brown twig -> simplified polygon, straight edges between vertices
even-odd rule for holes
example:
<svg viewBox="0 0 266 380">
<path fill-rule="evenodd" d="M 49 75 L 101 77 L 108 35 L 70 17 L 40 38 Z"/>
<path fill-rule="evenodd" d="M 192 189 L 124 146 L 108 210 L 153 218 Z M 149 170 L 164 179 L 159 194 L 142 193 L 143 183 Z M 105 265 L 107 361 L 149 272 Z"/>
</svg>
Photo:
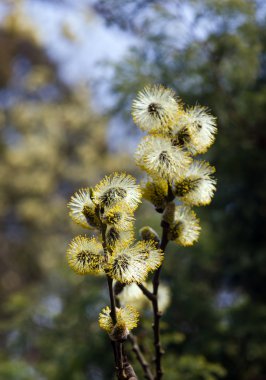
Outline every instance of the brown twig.
<svg viewBox="0 0 266 380">
<path fill-rule="evenodd" d="M 124 369 L 124 363 L 122 347 L 122 343 L 120 342 L 112 341 L 112 346 L 113 348 L 116 367 L 116 369 L 118 380 L 125 380 L 129 379 L 129 375 L 128 377 Z M 111 309 L 110 315 L 112 319 L 113 326 L 115 326 L 117 322 L 116 307 L 113 285 L 113 279 L 107 274 L 106 274 L 110 299 Z M 107 227 L 106 224 L 105 224 L 101 222 L 102 245 L 106 257 L 106 259 L 108 254 L 106 240 L 106 231 Z M 135 379 L 133 377 L 132 380 L 137 380 L 136 376 Z"/>
<path fill-rule="evenodd" d="M 162 268 L 162 264 L 156 271 L 153 278 L 153 298 L 152 302 L 154 319 L 153 326 L 154 335 L 154 339 L 155 359 L 154 358 L 156 369 L 156 373 L 155 380 L 162 380 L 163 372 L 161 364 L 161 358 L 165 351 L 162 348 L 160 338 L 160 319 L 163 314 L 159 311 L 158 300 L 158 291 L 160 280 L 160 275 Z M 168 223 L 162 221 L 161 225 L 163 229 L 162 232 L 162 236 L 160 245 L 160 249 L 164 252 L 168 243 L 168 231 L 169 227 Z M 169 183 L 168 188 L 167 202 L 169 203 L 174 200 L 175 196 Z"/>
<path fill-rule="evenodd" d="M 110 315 L 112 319 L 113 325 L 115 325 L 117 321 L 116 311 L 116 307 L 114 294 L 113 289 L 113 279 L 108 275 L 107 274 L 107 279 L 109 294 L 111 306 L 111 311 Z"/>
<path fill-rule="evenodd" d="M 153 280 L 153 299 L 152 303 L 153 309 L 154 320 L 153 324 L 154 338 L 155 357 L 156 373 L 155 380 L 159 380 L 163 377 L 163 372 L 161 364 L 161 358 L 164 353 L 161 345 L 160 336 L 160 319 L 163 314 L 159 311 L 158 300 L 158 292 L 160 275 L 162 267 L 161 265 L 155 273 Z M 168 227 L 163 227 L 163 232 L 160 247 L 164 252 L 168 242 L 167 236 L 168 232 Z"/>
<path fill-rule="evenodd" d="M 126 377 L 121 379 L 122 380 L 138 380 L 138 379 L 134 370 L 130 363 L 128 362 L 127 357 L 124 357 L 124 372 Z"/>
<path fill-rule="evenodd" d="M 142 367 L 144 371 L 145 375 L 146 380 L 154 380 L 154 378 L 151 372 L 150 367 L 145 358 L 137 342 L 137 337 L 133 335 L 135 334 L 130 333 L 128 336 L 129 341 L 131 342 L 133 351 L 136 355 L 137 359 Z M 125 286 L 126 285 L 121 283 L 117 282 L 116 283 L 114 287 L 115 300 L 118 307 L 120 307 L 120 301 L 118 297 L 117 297 L 122 291 Z M 153 294 L 151 293 L 147 290 L 151 295 Z M 126 355 L 124 355 L 124 358 L 126 358 Z M 132 379 L 134 378 L 130 379 L 128 380 L 134 380 Z"/>
<path fill-rule="evenodd" d="M 154 300 L 154 296 L 152 292 L 151 292 L 142 284 L 138 284 L 138 286 L 142 291 L 145 296 L 152 302 Z"/>
<path fill-rule="evenodd" d="M 145 374 L 145 378 L 148 380 L 154 380 L 154 377 L 152 373 L 149 365 L 144 356 L 142 351 L 138 344 L 137 338 L 134 334 L 130 333 L 128 338 L 132 345 L 133 352 L 135 353 L 137 359 L 142 367 Z"/>
</svg>

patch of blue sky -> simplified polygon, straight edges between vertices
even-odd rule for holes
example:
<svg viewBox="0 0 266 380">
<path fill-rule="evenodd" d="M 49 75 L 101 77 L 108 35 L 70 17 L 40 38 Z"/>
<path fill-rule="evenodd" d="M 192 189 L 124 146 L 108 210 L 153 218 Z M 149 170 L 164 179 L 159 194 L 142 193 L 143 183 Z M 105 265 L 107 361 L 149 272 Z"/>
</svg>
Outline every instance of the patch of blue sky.
<svg viewBox="0 0 266 380">
<path fill-rule="evenodd" d="M 8 13 L 9 12 L 9 8 L 8 4 L 4 2 L 0 2 L 0 23 L 2 22 Z"/>
<path fill-rule="evenodd" d="M 78 2 L 79 6 L 68 6 L 67 2 L 62 4 L 57 4 L 54 2 L 44 2 L 40 0 L 26 0 L 24 5 L 27 16 L 35 23 L 39 30 L 43 44 L 52 58 L 58 62 L 60 66 L 60 74 L 63 80 L 70 84 L 77 82 L 86 82 L 100 75 L 103 69 L 99 66 L 99 62 L 105 59 L 113 61 L 117 61 L 121 59 L 123 55 L 134 42 L 134 38 L 127 34 L 120 31 L 114 27 L 106 27 L 102 19 L 94 13 L 92 9 L 86 6 L 87 2 L 85 1 Z M 75 37 L 74 41 L 64 37 L 63 30 L 66 25 Z"/>
</svg>

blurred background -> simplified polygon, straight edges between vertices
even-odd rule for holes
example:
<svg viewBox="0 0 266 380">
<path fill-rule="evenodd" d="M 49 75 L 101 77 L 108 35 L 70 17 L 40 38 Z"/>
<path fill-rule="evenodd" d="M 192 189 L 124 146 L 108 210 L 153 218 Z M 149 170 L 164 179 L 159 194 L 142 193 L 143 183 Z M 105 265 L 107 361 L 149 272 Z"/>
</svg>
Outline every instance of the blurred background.
<svg viewBox="0 0 266 380">
<path fill-rule="evenodd" d="M 113 359 L 108 338 L 98 327 L 98 313 L 108 302 L 105 281 L 101 278 L 76 276 L 66 265 L 65 252 L 69 241 L 76 235 L 85 232 L 71 223 L 66 206 L 71 195 L 79 188 L 93 185 L 105 175 L 116 170 L 125 170 L 139 178 L 143 175 L 136 169 L 132 155 L 141 135 L 130 117 L 131 103 L 137 92 L 149 83 L 161 83 L 174 89 L 185 103 L 207 105 L 217 117 L 219 131 L 216 142 L 204 157 L 217 167 L 218 189 L 212 205 L 196 210 L 201 219 L 202 231 L 199 243 L 192 248 L 169 247 L 163 277 L 171 303 L 166 310 L 162 325 L 164 346 L 167 352 L 164 362 L 166 380 L 266 380 L 266 255 L 264 238 L 266 206 L 265 160 L 266 133 L 266 2 L 262 0 L 0 0 L 0 9 L 0 270 L 0 379 L 8 380 L 113 380 Z M 138 333 L 147 357 L 151 357 L 151 336 L 145 333 L 144 327 L 150 328 L 151 311 L 147 309 L 143 313 Z M 160 224 L 151 205 L 145 204 L 139 209 L 137 228 L 148 223 L 157 228 Z"/>
</svg>

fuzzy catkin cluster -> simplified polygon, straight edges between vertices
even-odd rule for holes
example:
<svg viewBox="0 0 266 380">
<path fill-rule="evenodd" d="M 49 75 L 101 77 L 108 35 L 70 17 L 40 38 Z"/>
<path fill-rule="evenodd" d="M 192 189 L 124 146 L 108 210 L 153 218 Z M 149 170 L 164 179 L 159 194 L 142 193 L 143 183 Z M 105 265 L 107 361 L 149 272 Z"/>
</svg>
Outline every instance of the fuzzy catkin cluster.
<svg viewBox="0 0 266 380">
<path fill-rule="evenodd" d="M 196 106 L 191 108 L 185 107 L 172 90 L 159 86 L 147 87 L 139 93 L 132 106 L 132 115 L 135 122 L 147 135 L 141 140 L 135 155 L 137 165 L 148 174 L 148 178 L 142 185 L 143 196 L 154 205 L 158 212 L 164 212 L 163 219 L 169 226 L 168 239 L 175 241 L 178 245 L 187 246 L 192 245 L 198 238 L 200 230 L 199 222 L 191 206 L 203 206 L 210 203 L 214 194 L 216 182 L 212 175 L 216 171 L 208 162 L 195 158 L 199 154 L 205 153 L 214 141 L 216 130 L 216 120 L 204 107 Z M 179 204 L 168 203 L 176 197 Z"/>
<path fill-rule="evenodd" d="M 121 284 L 140 283 L 145 281 L 149 272 L 156 270 L 161 265 L 163 258 L 163 253 L 152 239 L 139 241 L 135 241 L 134 234 L 134 212 L 141 201 L 141 189 L 132 176 L 125 173 L 114 173 L 105 178 L 93 188 L 81 189 L 72 196 L 68 206 L 70 210 L 70 216 L 74 222 L 85 228 L 94 230 L 94 237 L 80 236 L 75 237 L 69 245 L 67 252 L 68 265 L 78 274 L 85 275 L 89 274 L 96 275 L 105 275 Z M 117 309 L 116 325 L 114 327 L 110 314 L 110 310 L 107 306 L 100 315 L 99 322 L 101 327 L 108 332 L 111 338 L 119 336 L 125 335 L 137 324 L 138 312 L 128 305 L 123 308 Z"/>
<path fill-rule="evenodd" d="M 211 202 L 215 189 L 215 181 L 212 176 L 215 170 L 209 163 L 195 158 L 198 154 L 204 153 L 213 142 L 216 131 L 216 119 L 208 113 L 206 109 L 198 106 L 185 109 L 172 90 L 157 86 L 144 88 L 133 103 L 132 113 L 135 123 L 147 133 L 138 146 L 136 153 L 136 164 L 149 175 L 141 186 L 136 184 L 136 180 L 129 174 L 116 172 L 106 177 L 94 187 L 79 190 L 72 196 L 68 205 L 71 219 L 85 229 L 94 230 L 94 237 L 78 236 L 72 240 L 67 251 L 67 259 L 70 267 L 79 275 L 104 275 L 122 285 L 122 289 L 129 284 L 134 291 L 133 298 L 137 288 L 134 284 L 144 284 L 149 274 L 161 266 L 164 256 L 160 247 L 160 240 L 156 232 L 149 227 L 141 228 L 141 241 L 135 241 L 134 232 L 134 213 L 141 201 L 142 195 L 153 204 L 158 212 L 163 212 L 163 223 L 167 225 L 167 239 L 186 247 L 197 241 L 200 230 L 199 221 L 191 207 L 207 205 Z M 104 308 L 99 317 L 100 327 L 107 331 L 113 340 L 123 340 L 131 329 L 137 325 L 138 313 L 132 306 L 126 305 L 113 311 L 108 307 Z M 116 313 L 115 324 L 111 312 Z"/>
</svg>

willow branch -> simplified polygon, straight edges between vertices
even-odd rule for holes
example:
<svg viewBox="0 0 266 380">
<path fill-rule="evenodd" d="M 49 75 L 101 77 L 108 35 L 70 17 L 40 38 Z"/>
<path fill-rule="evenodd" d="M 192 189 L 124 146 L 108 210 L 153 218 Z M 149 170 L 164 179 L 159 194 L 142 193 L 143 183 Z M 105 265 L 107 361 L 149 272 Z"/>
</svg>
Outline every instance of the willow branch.
<svg viewBox="0 0 266 380">
<path fill-rule="evenodd" d="M 138 286 L 142 291 L 145 296 L 152 302 L 154 300 L 154 296 L 152 292 L 151 292 L 142 284 L 138 284 Z"/>
<path fill-rule="evenodd" d="M 152 300 L 154 323 L 153 321 L 154 341 L 155 359 L 156 373 L 155 380 L 159 380 L 162 379 L 163 373 L 161 362 L 161 358 L 164 353 L 161 343 L 160 338 L 160 319 L 163 314 L 159 311 L 158 300 L 158 290 L 160 282 L 160 276 L 162 268 L 162 264 L 157 270 L 154 275 L 153 280 L 153 300 Z M 168 231 L 169 227 L 168 223 L 162 221 L 161 225 L 163 229 L 162 232 L 162 236 L 160 245 L 160 249 L 164 252 L 168 243 Z M 168 194 L 166 199 L 168 203 L 172 201 L 175 197 L 171 187 L 169 183 L 168 188 Z"/>
<path fill-rule="evenodd" d="M 158 302 L 158 292 L 160 276 L 162 264 L 155 273 L 153 280 L 153 299 L 152 301 L 154 321 L 153 323 L 154 339 L 155 360 L 156 370 L 156 375 L 155 380 L 159 380 L 163 377 L 163 372 L 161 364 L 161 358 L 164 352 L 161 345 L 160 336 L 160 319 L 163 314 L 159 311 Z M 161 242 L 160 247 L 164 252 L 168 242 L 167 236 L 168 234 L 168 227 L 164 225 L 163 230 Z"/>
<path fill-rule="evenodd" d="M 119 380 L 126 380 L 127 378 L 126 374 L 124 373 L 123 362 L 122 342 L 117 342 L 111 341 L 114 353 L 116 368 L 117 376 Z M 112 319 L 113 326 L 115 326 L 117 322 L 116 307 L 113 285 L 113 279 L 107 274 L 106 274 L 108 286 L 111 307 L 111 311 L 110 315 Z M 106 240 L 106 230 L 107 228 L 106 224 L 102 223 L 101 224 L 102 244 L 104 252 L 106 259 L 108 254 Z"/>
<path fill-rule="evenodd" d="M 131 332 L 128 336 L 128 338 L 132 345 L 132 349 L 133 351 L 136 355 L 136 357 L 143 369 L 145 374 L 145 378 L 148 380 L 154 380 L 153 376 L 151 372 L 150 367 L 145 358 L 138 344 L 136 336 L 134 336 Z M 115 300 L 118 307 L 120 307 L 120 301 L 118 297 L 117 297 L 122 291 L 125 286 L 126 285 L 121 283 L 117 282 L 116 283 L 114 289 L 115 296 Z"/>
<path fill-rule="evenodd" d="M 150 366 L 146 360 L 142 351 L 139 345 L 138 344 L 137 338 L 133 333 L 129 334 L 129 341 L 130 341 L 132 345 L 132 349 L 136 356 L 136 357 L 140 364 L 145 374 L 145 378 L 148 380 L 154 380 L 154 377 L 151 371 Z"/>
</svg>

